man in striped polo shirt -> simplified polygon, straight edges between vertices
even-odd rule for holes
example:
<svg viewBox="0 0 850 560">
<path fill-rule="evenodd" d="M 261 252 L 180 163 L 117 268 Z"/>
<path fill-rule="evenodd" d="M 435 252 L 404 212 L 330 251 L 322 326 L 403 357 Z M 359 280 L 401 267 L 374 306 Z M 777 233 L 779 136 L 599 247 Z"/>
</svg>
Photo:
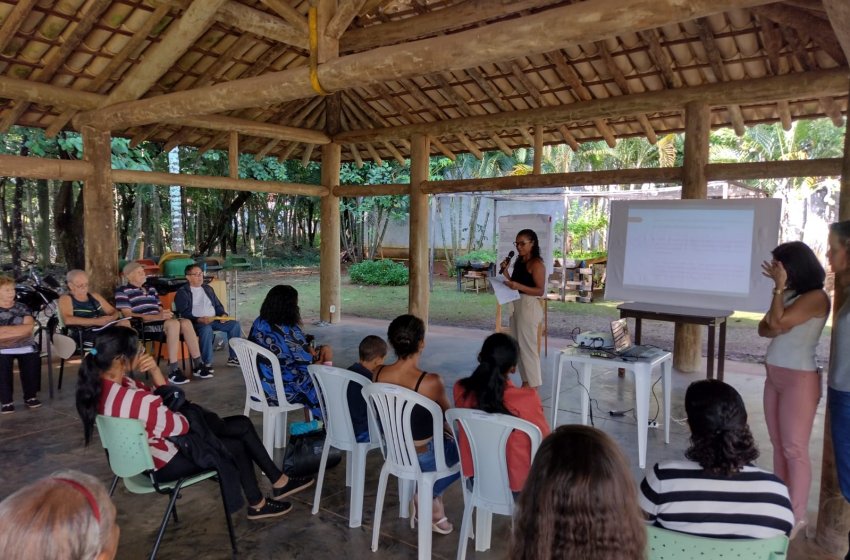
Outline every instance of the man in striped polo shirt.
<svg viewBox="0 0 850 560">
<path fill-rule="evenodd" d="M 178 366 L 181 333 L 189 350 L 193 375 L 204 380 L 213 376 L 201 359 L 198 339 L 190 320 L 175 318 L 170 310 L 163 310 L 156 288 L 145 286 L 146 276 L 144 268 L 140 263 L 130 262 L 123 268 L 123 273 L 128 283 L 117 288 L 115 292 L 116 308 L 126 316 L 140 318 L 145 324 L 145 332 L 164 332 L 168 351 L 168 380 L 175 385 L 189 382 Z"/>
<path fill-rule="evenodd" d="M 649 469 L 640 487 L 640 504 L 654 526 L 705 537 L 730 538 L 766 538 L 789 534 L 794 526 L 794 516 L 786 485 L 776 476 L 751 464 L 760 456 L 747 423 L 747 414 L 742 398 L 734 388 L 719 380 L 701 380 L 691 384 L 686 391 L 685 406 L 691 433 L 691 445 L 685 453 L 687 460 L 662 462 Z"/>
</svg>

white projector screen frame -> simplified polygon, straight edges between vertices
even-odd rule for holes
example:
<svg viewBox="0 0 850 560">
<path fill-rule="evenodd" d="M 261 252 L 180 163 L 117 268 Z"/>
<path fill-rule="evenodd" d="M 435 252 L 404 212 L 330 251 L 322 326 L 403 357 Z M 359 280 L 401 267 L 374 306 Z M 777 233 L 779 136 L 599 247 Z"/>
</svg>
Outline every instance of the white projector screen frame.
<svg viewBox="0 0 850 560">
<path fill-rule="evenodd" d="M 765 311 L 770 303 L 772 280 L 761 276 L 760 262 L 771 259 L 770 251 L 778 245 L 781 199 L 709 200 L 612 201 L 609 225 L 605 299 L 723 310 Z"/>
</svg>

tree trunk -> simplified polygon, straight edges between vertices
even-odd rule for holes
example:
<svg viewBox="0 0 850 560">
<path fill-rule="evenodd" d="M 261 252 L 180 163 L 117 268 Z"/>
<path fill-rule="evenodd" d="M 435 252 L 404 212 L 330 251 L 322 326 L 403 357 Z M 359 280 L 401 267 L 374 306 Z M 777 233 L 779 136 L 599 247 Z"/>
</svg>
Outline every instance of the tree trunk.
<svg viewBox="0 0 850 560">
<path fill-rule="evenodd" d="M 50 186 L 48 180 L 39 180 L 37 183 L 37 199 L 39 215 L 37 236 L 38 244 L 39 266 L 45 271 L 50 263 L 50 206 L 49 202 L 50 198 Z"/>
<path fill-rule="evenodd" d="M 57 244 L 63 257 L 66 268 L 71 269 L 77 268 L 82 269 L 85 265 L 85 260 L 83 230 L 83 209 L 81 193 L 77 193 L 75 199 L 75 192 L 74 183 L 70 181 L 62 181 L 54 203 L 54 227 L 56 234 Z"/>
<path fill-rule="evenodd" d="M 204 239 L 200 244 L 197 252 L 201 254 L 210 254 L 208 252 L 217 240 L 222 240 L 222 253 L 226 254 L 226 243 L 224 242 L 227 227 L 231 220 L 231 217 L 238 211 L 251 195 L 251 193 L 246 191 L 240 191 L 227 207 L 220 213 L 218 218 Z"/>
<path fill-rule="evenodd" d="M 19 275 L 21 271 L 22 243 L 23 237 L 23 222 L 22 211 L 24 184 L 25 180 L 20 177 L 16 177 L 12 205 L 11 228 L 11 239 L 10 254 L 14 268 L 15 276 Z M 26 143 L 26 136 L 23 136 L 20 151 L 21 156 L 25 157 L 29 154 L 29 149 Z"/>
</svg>

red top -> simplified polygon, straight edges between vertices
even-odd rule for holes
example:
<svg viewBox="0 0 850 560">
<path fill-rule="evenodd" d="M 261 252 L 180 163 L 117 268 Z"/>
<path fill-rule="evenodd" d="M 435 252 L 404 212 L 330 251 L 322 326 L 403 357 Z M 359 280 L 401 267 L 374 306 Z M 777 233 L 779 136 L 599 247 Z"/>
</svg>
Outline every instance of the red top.
<svg viewBox="0 0 850 560">
<path fill-rule="evenodd" d="M 178 452 L 177 445 L 164 438 L 186 434 L 189 430 L 189 422 L 183 415 L 173 412 L 166 407 L 160 397 L 152 393 L 147 386 L 128 377 L 123 377 L 121 384 L 105 379 L 101 380 L 102 385 L 98 413 L 104 416 L 137 419 L 143 422 L 148 436 L 148 442 L 156 470 L 165 466 Z"/>
<path fill-rule="evenodd" d="M 544 439 L 550 432 L 550 428 L 544 416 L 542 404 L 538 392 L 532 388 L 517 388 L 508 379 L 505 389 L 503 400 L 505 406 L 511 414 L 521 419 L 531 422 L 539 428 Z M 530 439 L 524 433 L 514 432 L 508 439 L 506 447 L 507 461 L 510 487 L 513 492 L 520 492 L 527 478 L 530 467 Z M 464 394 L 464 389 L 458 381 L 454 386 L 453 391 L 455 406 L 459 408 L 477 408 L 477 399 L 473 393 Z M 471 452 L 464 434 L 460 433 L 459 447 L 464 476 L 473 476 Z"/>
</svg>

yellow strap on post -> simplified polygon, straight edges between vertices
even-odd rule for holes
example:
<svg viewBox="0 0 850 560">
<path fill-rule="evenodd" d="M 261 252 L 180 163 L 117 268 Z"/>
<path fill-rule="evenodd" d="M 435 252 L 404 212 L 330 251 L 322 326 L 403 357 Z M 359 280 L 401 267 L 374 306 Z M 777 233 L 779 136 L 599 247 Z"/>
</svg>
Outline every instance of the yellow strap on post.
<svg viewBox="0 0 850 560">
<path fill-rule="evenodd" d="M 310 7 L 308 13 L 309 45 L 310 50 L 309 57 L 310 82 L 312 87 L 317 94 L 324 96 L 330 95 L 330 92 L 326 91 L 321 85 L 318 78 L 318 33 L 317 10 L 315 7 Z"/>
</svg>

